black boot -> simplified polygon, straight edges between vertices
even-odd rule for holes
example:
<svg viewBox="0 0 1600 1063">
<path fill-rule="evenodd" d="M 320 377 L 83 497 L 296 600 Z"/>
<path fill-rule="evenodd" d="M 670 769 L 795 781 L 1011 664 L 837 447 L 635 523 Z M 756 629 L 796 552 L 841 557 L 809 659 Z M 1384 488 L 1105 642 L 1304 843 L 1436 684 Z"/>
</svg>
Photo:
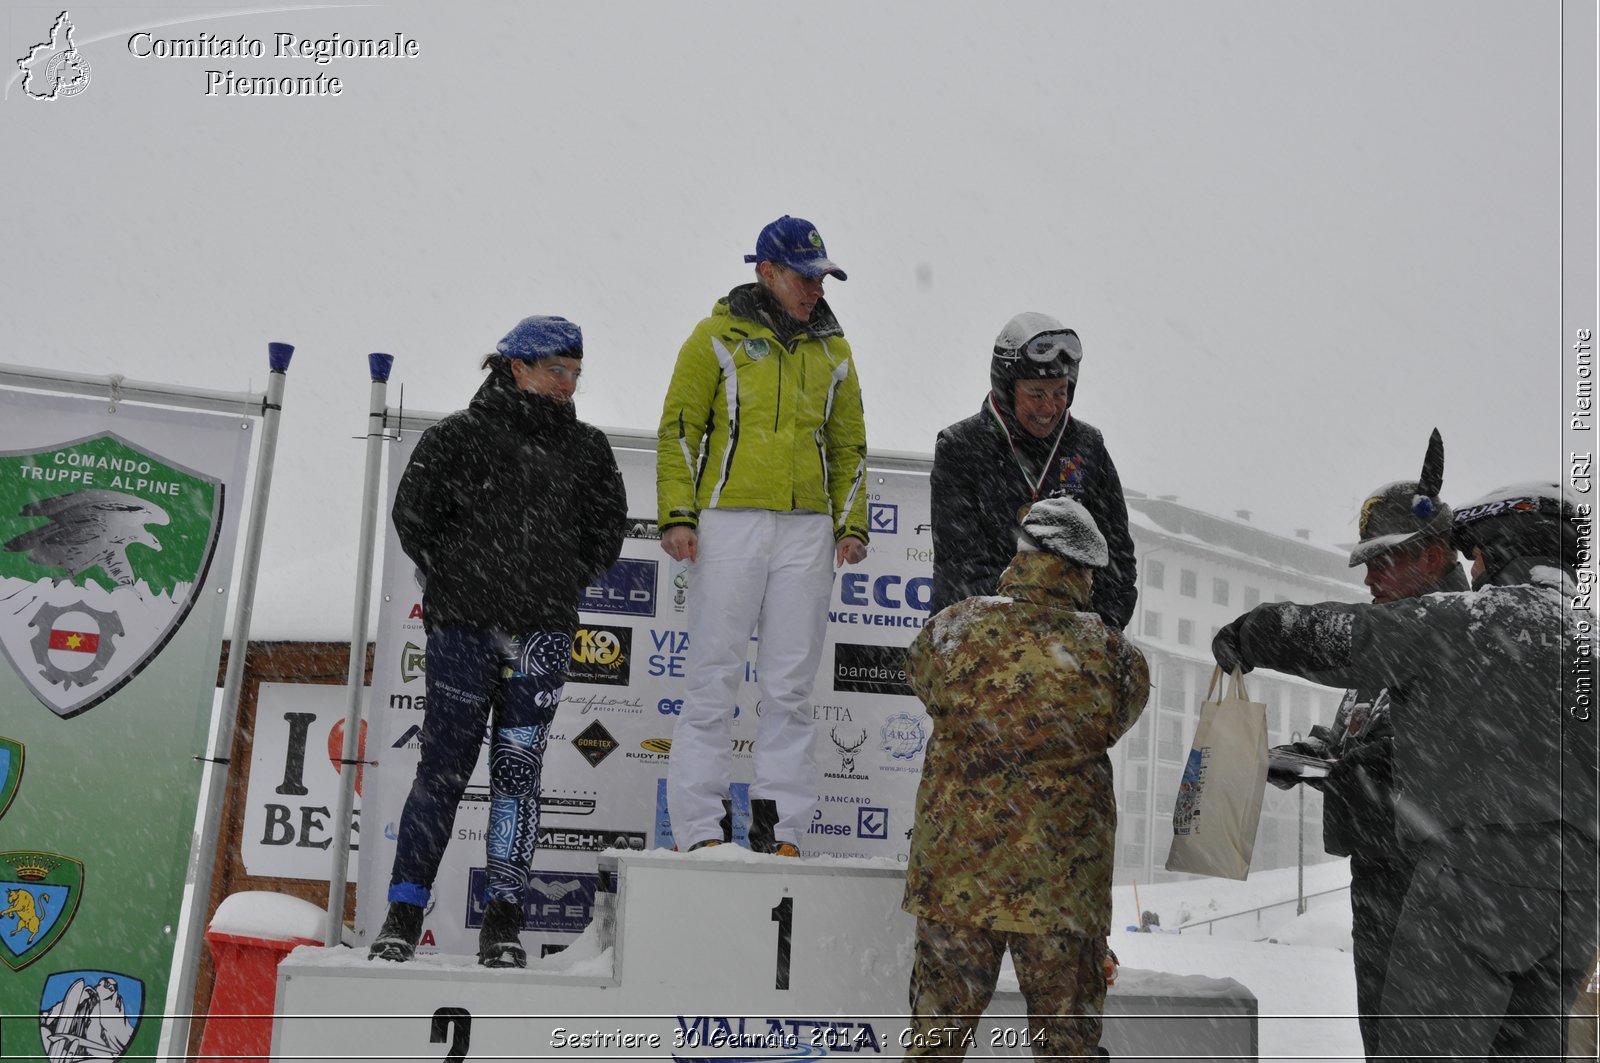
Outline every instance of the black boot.
<svg viewBox="0 0 1600 1063">
<path fill-rule="evenodd" d="M 527 964 L 526 952 L 518 938 L 523 922 L 523 912 L 520 905 L 509 901 L 493 900 L 486 907 L 480 932 L 479 965 L 492 968 L 525 968 Z"/>
<path fill-rule="evenodd" d="M 779 817 L 775 801 L 770 799 L 752 799 L 750 803 L 751 817 L 747 835 L 750 849 L 754 852 L 763 853 L 773 853 L 776 849 L 775 828 Z"/>
<path fill-rule="evenodd" d="M 369 950 L 369 960 L 381 959 L 399 962 L 409 961 L 414 957 L 417 944 L 421 936 L 425 909 L 409 903 L 394 901 L 389 904 L 385 920 Z"/>
<path fill-rule="evenodd" d="M 724 845 L 732 842 L 732 830 L 733 812 L 731 800 L 722 799 L 723 815 L 719 821 L 719 827 L 722 835 L 721 840 Z"/>
</svg>

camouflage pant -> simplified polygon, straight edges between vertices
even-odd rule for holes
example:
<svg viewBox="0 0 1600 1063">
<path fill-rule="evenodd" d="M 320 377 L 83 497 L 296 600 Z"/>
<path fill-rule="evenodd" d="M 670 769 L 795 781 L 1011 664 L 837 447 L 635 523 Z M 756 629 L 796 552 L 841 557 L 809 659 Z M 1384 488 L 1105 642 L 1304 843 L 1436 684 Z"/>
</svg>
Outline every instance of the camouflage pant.
<svg viewBox="0 0 1600 1063">
<path fill-rule="evenodd" d="M 992 997 L 1005 951 L 1009 947 L 1029 1016 L 1028 1037 L 1036 1057 L 1097 1059 L 1106 989 L 1104 962 L 1107 947 L 1103 939 L 1070 932 L 1026 934 L 965 927 L 918 918 L 910 989 L 912 1022 L 906 1058 L 933 1057 L 960 1059 L 975 1042 L 977 1024 Z"/>
</svg>

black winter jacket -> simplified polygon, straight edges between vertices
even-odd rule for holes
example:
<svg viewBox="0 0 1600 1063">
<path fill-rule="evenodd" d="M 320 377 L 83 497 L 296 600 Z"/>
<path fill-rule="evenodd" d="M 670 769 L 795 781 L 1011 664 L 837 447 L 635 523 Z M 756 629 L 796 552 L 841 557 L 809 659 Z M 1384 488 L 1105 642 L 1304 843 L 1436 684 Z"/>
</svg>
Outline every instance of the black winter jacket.
<svg viewBox="0 0 1600 1063">
<path fill-rule="evenodd" d="M 1588 694 L 1575 679 L 1580 665 L 1592 669 L 1592 663 L 1574 659 L 1573 648 L 1590 646 L 1583 632 L 1593 617 L 1569 607 L 1577 585 L 1572 574 L 1543 559 L 1521 558 L 1508 565 L 1477 592 L 1433 594 L 1382 605 L 1265 603 L 1236 620 L 1215 641 L 1234 640 L 1244 664 L 1286 671 L 1328 685 L 1390 690 L 1397 826 L 1401 845 L 1427 844 L 1452 866 L 1476 877 L 1533 888 L 1578 892 L 1594 889 L 1600 821 L 1597 817 L 1596 729 Z"/>
<path fill-rule="evenodd" d="M 1019 513 L 1039 498 L 1065 494 L 1083 504 L 1094 518 L 1108 545 L 1109 565 L 1093 574 L 1092 610 L 1117 629 L 1127 627 L 1137 598 L 1134 550 L 1121 482 L 1098 429 L 1072 416 L 1050 459 L 1037 493 L 1020 468 L 997 409 L 988 396 L 978 414 L 942 429 L 937 438 L 931 480 L 931 515 L 934 558 L 932 614 L 971 595 L 995 595 L 999 577 L 1016 552 Z"/>
<path fill-rule="evenodd" d="M 1393 765 L 1394 726 L 1390 711 L 1391 695 L 1386 687 L 1347 690 L 1329 728 L 1313 728 L 1309 752 L 1339 760 L 1332 774 L 1313 785 L 1323 793 L 1324 848 L 1331 854 L 1402 867 L 1414 862 L 1412 848 L 1399 843 L 1395 818 L 1396 790 Z M 1464 572 L 1457 563 L 1429 593 L 1457 593 L 1469 590 Z"/>
<path fill-rule="evenodd" d="M 393 519 L 403 548 L 424 576 L 424 627 L 463 626 L 514 633 L 574 630 L 581 591 L 613 564 L 620 552 L 626 520 L 626 498 L 622 479 L 604 433 L 576 419 L 574 405 L 518 390 L 505 363 L 497 361 L 467 408 L 451 415 L 424 431 L 396 492 Z"/>
</svg>

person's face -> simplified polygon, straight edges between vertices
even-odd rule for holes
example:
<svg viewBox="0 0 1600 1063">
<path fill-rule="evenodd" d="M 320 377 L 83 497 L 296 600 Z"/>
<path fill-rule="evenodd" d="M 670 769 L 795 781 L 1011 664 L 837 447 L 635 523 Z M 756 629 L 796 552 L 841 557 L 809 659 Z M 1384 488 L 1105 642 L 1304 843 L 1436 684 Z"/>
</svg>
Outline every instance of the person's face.
<svg viewBox="0 0 1600 1063">
<path fill-rule="evenodd" d="M 1019 380 L 1014 386 L 1013 400 L 1018 421 L 1026 431 L 1038 438 L 1046 438 L 1058 428 L 1067 408 L 1069 382 L 1064 379 Z"/>
<path fill-rule="evenodd" d="M 1439 547 L 1412 544 L 1388 551 L 1366 562 L 1365 582 L 1375 603 L 1381 604 L 1403 600 L 1430 592 L 1438 581 L 1448 559 Z"/>
<path fill-rule="evenodd" d="M 1486 571 L 1487 565 L 1482 551 L 1480 547 L 1474 546 L 1472 549 L 1472 554 L 1473 562 L 1470 573 L 1471 578 L 1475 583 Z"/>
<path fill-rule="evenodd" d="M 763 263 L 767 286 L 780 306 L 787 315 L 799 323 L 808 321 L 817 302 L 822 298 L 825 275 L 812 279 L 776 263 Z"/>
<path fill-rule="evenodd" d="M 523 391 L 541 395 L 564 402 L 570 402 L 575 391 L 582 371 L 580 359 L 561 356 L 553 356 L 529 361 L 518 359 L 511 362 L 512 373 L 517 386 Z"/>
</svg>

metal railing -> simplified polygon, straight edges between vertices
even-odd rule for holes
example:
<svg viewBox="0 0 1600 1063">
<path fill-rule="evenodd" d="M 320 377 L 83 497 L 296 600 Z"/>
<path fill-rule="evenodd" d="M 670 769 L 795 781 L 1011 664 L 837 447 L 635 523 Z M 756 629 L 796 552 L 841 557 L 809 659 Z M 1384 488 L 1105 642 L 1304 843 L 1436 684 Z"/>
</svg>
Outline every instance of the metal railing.
<svg viewBox="0 0 1600 1063">
<path fill-rule="evenodd" d="M 1204 926 L 1208 928 L 1208 936 L 1214 936 L 1214 925 L 1219 922 L 1247 917 L 1255 914 L 1256 929 L 1261 929 L 1262 912 L 1284 908 L 1295 909 L 1299 903 L 1299 898 L 1289 898 L 1287 900 L 1193 922 L 1186 923 L 1176 928 L 1180 934 Z M 1345 885 L 1336 888 L 1305 894 L 1308 911 L 1312 899 L 1350 890 L 1350 886 Z"/>
</svg>

